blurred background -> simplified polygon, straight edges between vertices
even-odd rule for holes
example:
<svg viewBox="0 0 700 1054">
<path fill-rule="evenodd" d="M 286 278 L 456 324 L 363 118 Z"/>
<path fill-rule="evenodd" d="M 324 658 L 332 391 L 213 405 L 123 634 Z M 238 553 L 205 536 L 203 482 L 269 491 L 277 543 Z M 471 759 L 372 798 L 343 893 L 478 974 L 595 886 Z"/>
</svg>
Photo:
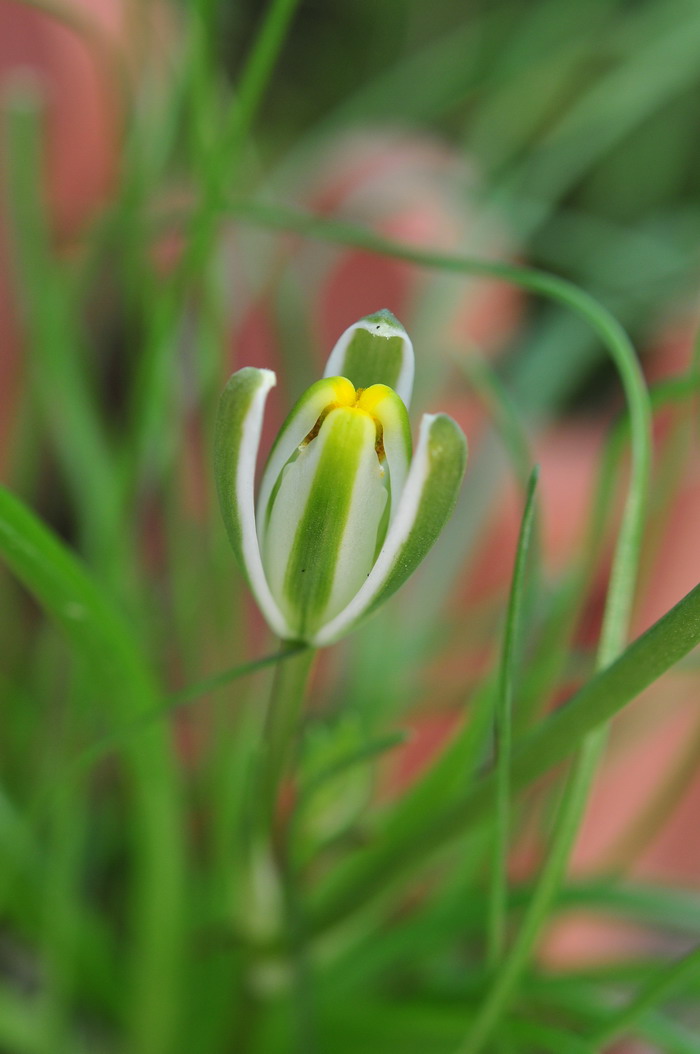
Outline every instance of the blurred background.
<svg viewBox="0 0 700 1054">
<path fill-rule="evenodd" d="M 595 332 L 570 310 L 492 277 L 470 277 L 373 251 L 327 225 L 325 238 L 306 237 L 299 214 L 359 228 L 413 249 L 521 264 L 558 274 L 586 290 L 619 319 L 632 338 L 650 384 L 659 386 L 653 485 L 633 631 L 646 629 L 700 579 L 700 482 L 694 403 L 670 381 L 692 377 L 700 252 L 700 0 L 561 0 L 278 2 L 191 0 L 0 0 L 0 471 L 3 479 L 85 562 L 107 597 L 125 614 L 165 693 L 273 649 L 226 544 L 212 488 L 211 434 L 218 393 L 230 372 L 244 365 L 272 366 L 280 377 L 264 442 L 268 444 L 292 402 L 315 378 L 344 327 L 383 306 L 397 314 L 413 338 L 418 361 L 414 412 L 452 412 L 469 434 L 471 461 L 462 500 L 443 540 L 403 595 L 347 643 L 322 657 L 310 703 L 321 723 L 307 744 L 310 767 L 385 727 L 409 728 L 413 737 L 366 776 L 336 792 L 349 807 L 321 810 L 307 835 L 309 859 L 323 840 L 363 830 L 363 810 L 411 785 L 452 735 L 497 652 L 528 467 L 541 464 L 539 557 L 525 648 L 544 648 L 563 591 L 584 550 L 605 438 L 624 408 L 616 371 Z M 137 851 L 124 842 L 130 787 L 118 759 L 102 758 L 83 777 L 88 794 L 51 816 L 45 804 L 68 761 L 138 711 L 100 689 L 32 599 L 7 575 L 0 580 L 0 737 L 8 813 L 35 828 L 74 905 L 57 929 L 46 924 L 57 894 L 37 873 L 25 888 L 27 860 L 9 820 L 4 837 L 13 879 L 3 884 L 0 974 L 10 995 L 0 1007 L 0 1051 L 228 1051 L 235 1031 L 221 1009 L 240 961 L 204 968 L 178 1013 L 201 1031 L 201 1046 L 179 1047 L 158 1013 L 133 1023 L 131 1045 L 118 1045 L 129 1014 L 113 991 L 123 976 L 125 883 Z M 617 723 L 572 866 L 576 877 L 617 874 L 694 893 L 700 880 L 697 658 L 654 688 Z M 224 741 L 265 686 L 261 675 L 207 698 L 152 734 L 173 742 L 184 776 L 189 846 L 198 901 L 186 923 L 203 943 L 231 914 L 229 826 L 237 808 Z M 542 947 L 541 962 L 560 970 L 687 947 L 683 926 L 594 917 L 589 910 L 562 914 Z M 623 460 L 591 573 L 574 606 L 555 677 L 529 684 L 531 718 L 563 699 L 589 676 L 626 474 Z M 541 856 L 546 812 L 539 791 L 513 852 L 513 880 L 528 879 Z M 49 1030 L 32 1031 L 13 1002 L 18 993 L 48 1005 Z M 90 984 L 90 957 L 74 950 L 93 938 L 105 960 Z M 90 933 L 85 904 L 102 916 L 110 938 Z M 249 1049 L 287 1049 L 274 1032 Z"/>
</svg>

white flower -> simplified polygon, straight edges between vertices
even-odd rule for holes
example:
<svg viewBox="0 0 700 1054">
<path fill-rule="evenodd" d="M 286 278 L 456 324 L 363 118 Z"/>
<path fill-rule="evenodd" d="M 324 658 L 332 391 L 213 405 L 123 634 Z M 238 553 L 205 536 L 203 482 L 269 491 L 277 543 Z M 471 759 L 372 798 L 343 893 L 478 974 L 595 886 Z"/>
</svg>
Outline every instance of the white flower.
<svg viewBox="0 0 700 1054">
<path fill-rule="evenodd" d="M 356 322 L 341 336 L 329 358 L 323 379 L 312 385 L 297 402 L 275 440 L 255 499 L 254 480 L 265 402 L 277 379 L 272 371 L 247 367 L 232 375 L 222 395 L 217 422 L 216 474 L 220 503 L 229 538 L 260 607 L 272 629 L 283 639 L 324 646 L 338 640 L 389 597 L 413 572 L 433 544 L 454 506 L 466 463 L 466 439 L 456 423 L 445 414 L 424 415 L 414 456 L 407 412 L 413 381 L 413 346 L 401 324 L 386 310 Z"/>
</svg>

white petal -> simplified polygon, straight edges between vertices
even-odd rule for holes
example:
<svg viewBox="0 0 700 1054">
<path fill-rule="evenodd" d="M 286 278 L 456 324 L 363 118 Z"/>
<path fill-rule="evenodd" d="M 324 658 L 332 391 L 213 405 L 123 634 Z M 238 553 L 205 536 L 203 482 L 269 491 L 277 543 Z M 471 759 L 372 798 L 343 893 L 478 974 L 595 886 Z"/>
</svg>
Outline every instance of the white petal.
<svg viewBox="0 0 700 1054">
<path fill-rule="evenodd" d="M 315 425 L 321 414 L 337 397 L 338 391 L 345 392 L 347 397 L 347 388 L 352 394 L 352 386 L 343 378 L 339 377 L 323 380 L 315 383 L 302 395 L 288 416 L 281 429 L 270 452 L 261 481 L 257 505 L 257 525 L 259 541 L 262 547 L 266 528 L 269 501 L 275 485 L 285 465 Z"/>
<path fill-rule="evenodd" d="M 331 412 L 316 438 L 283 470 L 281 482 L 273 500 L 263 549 L 263 560 L 270 586 L 297 638 L 306 639 L 321 624 L 343 608 L 364 582 L 373 565 L 379 525 L 387 499 L 384 476 L 375 452 L 375 428 L 370 418 L 353 410 L 338 409 Z M 351 453 L 347 446 L 346 424 L 354 424 L 366 433 Z M 328 520 L 328 509 L 345 489 L 344 518 Z M 317 482 L 325 477 L 327 482 L 319 487 Z"/>
<path fill-rule="evenodd" d="M 432 545 L 453 508 L 466 463 L 466 442 L 460 429 L 446 414 L 423 415 L 418 443 L 404 489 L 384 543 L 370 574 L 361 588 L 342 611 L 318 630 L 312 642 L 319 647 L 331 644 L 346 633 L 361 619 L 392 594 L 416 568 Z"/>
<path fill-rule="evenodd" d="M 263 568 L 256 530 L 254 496 L 255 468 L 260 441 L 265 404 L 269 390 L 277 383 L 273 371 L 247 367 L 232 376 L 222 394 L 216 426 L 216 477 L 223 517 L 231 543 L 247 576 L 253 594 L 271 628 L 283 639 L 290 639 L 292 635 L 287 623 L 271 593 Z"/>
</svg>

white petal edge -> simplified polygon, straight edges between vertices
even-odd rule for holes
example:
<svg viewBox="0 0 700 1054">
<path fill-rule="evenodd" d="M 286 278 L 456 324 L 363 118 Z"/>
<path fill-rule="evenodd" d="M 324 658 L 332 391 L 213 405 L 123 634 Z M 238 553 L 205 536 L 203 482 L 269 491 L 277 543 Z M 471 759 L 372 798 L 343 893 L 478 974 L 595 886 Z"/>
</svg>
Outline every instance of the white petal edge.
<svg viewBox="0 0 700 1054">
<path fill-rule="evenodd" d="M 235 486 L 241 534 L 242 555 L 251 589 L 262 612 L 271 628 L 283 639 L 291 639 L 293 635 L 270 590 L 263 568 L 255 521 L 255 472 L 261 437 L 265 405 L 269 391 L 277 384 L 276 373 L 267 369 L 259 369 L 261 381 L 254 395 L 246 417 L 243 423 Z"/>
<path fill-rule="evenodd" d="M 338 339 L 328 359 L 324 372 L 324 377 L 345 376 L 344 361 L 345 351 L 352 338 L 353 333 L 358 329 L 364 329 L 376 336 L 387 338 L 401 337 L 405 345 L 402 365 L 396 385 L 391 386 L 403 401 L 406 406 L 410 406 L 413 388 L 415 365 L 413 343 L 401 324 L 395 325 L 387 321 L 371 321 L 367 317 L 349 326 Z"/>
<path fill-rule="evenodd" d="M 320 647 L 330 645 L 348 632 L 367 610 L 385 583 L 393 568 L 397 554 L 409 536 L 415 522 L 429 468 L 427 450 L 431 425 L 440 414 L 425 414 L 421 421 L 418 442 L 404 488 L 397 507 L 395 517 L 389 528 L 384 544 L 368 577 L 349 604 L 335 617 L 318 630 L 311 644 Z"/>
</svg>

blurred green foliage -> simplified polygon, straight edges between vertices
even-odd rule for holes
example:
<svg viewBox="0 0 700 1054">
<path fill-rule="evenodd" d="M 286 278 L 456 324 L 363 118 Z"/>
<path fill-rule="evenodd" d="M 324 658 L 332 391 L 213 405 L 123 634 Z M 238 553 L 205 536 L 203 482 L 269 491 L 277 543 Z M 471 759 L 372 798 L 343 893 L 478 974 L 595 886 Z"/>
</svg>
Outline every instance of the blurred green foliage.
<svg viewBox="0 0 700 1054">
<path fill-rule="evenodd" d="M 4 336 L 2 471 L 11 491 L 0 492 L 0 552 L 11 571 L 0 579 L 0 1050 L 4 1054 L 311 1054 L 394 1051 L 457 1054 L 494 996 L 528 922 L 532 934 L 482 1046 L 493 1054 L 602 1051 L 625 1029 L 667 1054 L 698 1051 L 698 953 L 700 897 L 624 872 L 687 791 L 700 759 L 700 734 L 693 727 L 671 777 L 652 793 L 616 849 L 619 874 L 565 878 L 566 851 L 546 897 L 537 877 L 550 847 L 574 838 L 580 817 L 555 819 L 567 772 L 554 767 L 546 784 L 527 788 L 697 643 L 697 592 L 606 672 L 592 675 L 610 559 L 628 481 L 629 423 L 623 415 L 605 454 L 590 446 L 591 504 L 563 560 L 551 560 L 538 523 L 509 620 L 505 611 L 518 527 L 495 557 L 485 544 L 504 519 L 503 496 L 515 479 L 519 506 L 543 424 L 579 417 L 591 434 L 620 402 L 616 365 L 622 362 L 633 433 L 632 528 L 622 537 L 622 575 L 613 580 L 601 661 L 606 665 L 624 646 L 638 560 L 647 583 L 678 498 L 695 461 L 697 370 L 690 358 L 651 393 L 654 413 L 672 416 L 652 463 L 652 502 L 644 506 L 647 399 L 618 318 L 652 369 L 670 328 L 690 347 L 700 258 L 700 1 L 542 0 L 297 2 L 117 3 L 129 29 L 115 37 L 95 4 L 9 2 L 0 7 L 6 42 L 31 10 L 30 37 L 49 49 L 46 25 L 62 25 L 92 55 L 119 121 L 109 189 L 92 201 L 78 176 L 72 188 L 79 218 L 68 224 L 44 164 L 52 149 L 90 160 L 75 120 L 47 138 L 45 97 L 0 48 L 3 101 L 3 296 L 18 328 Z M 378 296 L 401 286 L 419 358 L 419 407 L 450 401 L 474 422 L 473 462 L 458 511 L 425 568 L 369 626 L 321 658 L 298 739 L 297 793 L 282 796 L 295 842 L 285 871 L 256 829 L 256 773 L 264 754 L 263 713 L 278 655 L 250 601 L 220 525 L 211 478 L 212 427 L 218 393 L 233 365 L 274 361 L 279 375 L 277 418 L 320 370 L 328 329 L 353 321 L 353 288 L 341 266 L 363 249 L 353 279 L 376 275 Z M 640 926 L 646 954 L 558 972 L 533 950 L 550 922 L 578 909 Z M 344 196 L 330 162 L 356 132 L 375 135 L 368 164 L 390 165 L 385 183 L 354 175 Z M 513 799 L 502 754 L 498 825 L 494 775 L 505 680 L 513 696 Z M 520 292 L 487 301 L 484 343 L 458 320 L 492 277 Z M 508 879 L 494 845 L 534 852 L 537 868 Z M 409 185 L 409 211 L 436 224 L 398 229 L 385 222 Z M 675 713 L 685 688 L 669 674 L 664 708 Z M 639 703 L 644 719 L 661 731 L 658 708 Z M 581 687 L 560 719 L 543 715 Z M 480 592 L 471 586 L 483 570 L 498 572 Z M 536 276 L 512 266 L 513 259 L 556 276 Z"/>
</svg>

